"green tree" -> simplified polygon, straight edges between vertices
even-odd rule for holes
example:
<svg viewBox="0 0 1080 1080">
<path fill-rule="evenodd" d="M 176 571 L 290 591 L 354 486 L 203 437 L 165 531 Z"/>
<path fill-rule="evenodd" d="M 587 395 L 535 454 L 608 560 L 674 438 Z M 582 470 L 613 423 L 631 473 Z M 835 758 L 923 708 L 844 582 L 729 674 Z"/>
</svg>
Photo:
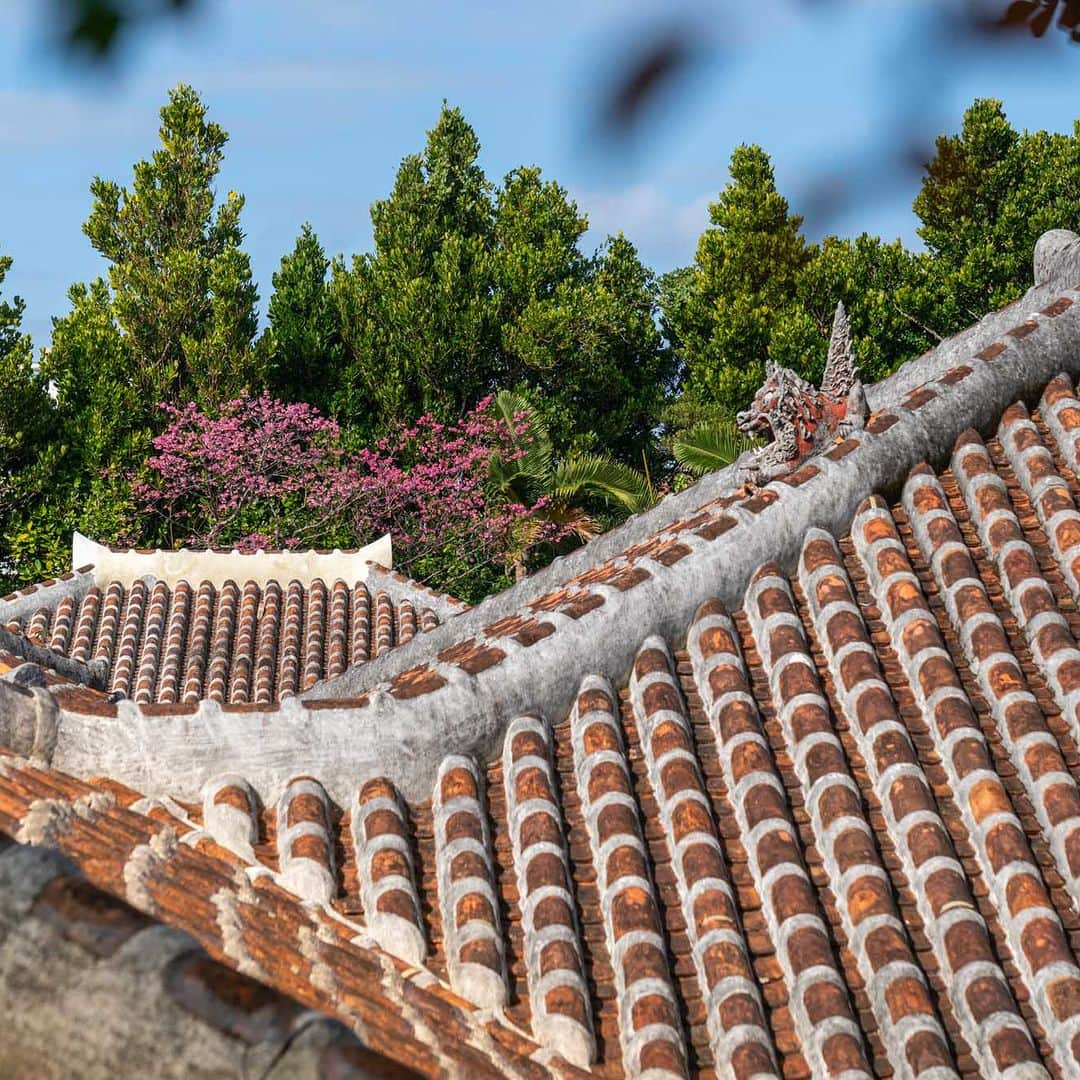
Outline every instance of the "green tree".
<svg viewBox="0 0 1080 1080">
<path fill-rule="evenodd" d="M 71 312 L 54 320 L 51 346 L 42 355 L 39 374 L 53 390 L 50 438 L 43 460 L 50 483 L 38 487 L 34 500 L 5 539 L 22 581 L 35 580 L 69 569 L 71 534 L 76 529 L 101 540 L 115 540 L 135 523 L 128 474 L 142 462 L 150 443 L 152 415 L 141 395 L 143 389 L 126 340 L 116 320 L 107 284 L 101 278 L 88 285 L 77 284 L 70 289 Z"/>
<path fill-rule="evenodd" d="M 289 401 L 307 401 L 326 413 L 331 412 L 341 384 L 343 355 L 339 322 L 327 282 L 327 273 L 330 263 L 310 224 L 305 224 L 291 253 L 282 258 L 279 270 L 272 276 L 274 291 L 268 305 L 269 326 L 260 340 L 267 387 L 276 398 Z"/>
<path fill-rule="evenodd" d="M 423 154 L 410 156 L 401 164 L 391 197 L 373 205 L 374 252 L 335 265 L 331 286 L 347 354 L 345 383 L 335 413 L 344 420 L 374 408 L 382 426 L 414 418 L 429 410 L 444 420 L 455 419 L 500 387 L 529 393 L 544 416 L 557 450 L 604 448 L 628 461 L 637 461 L 650 440 L 660 406 L 671 386 L 674 361 L 657 328 L 656 282 L 628 241 L 616 236 L 590 257 L 579 246 L 588 222 L 563 188 L 532 166 L 515 169 L 496 187 L 478 166 L 479 141 L 458 110 L 444 107 Z"/>
<path fill-rule="evenodd" d="M 735 149 L 730 165 L 731 181 L 710 208 L 710 226 L 700 238 L 692 274 L 681 272 L 667 279 L 663 293 L 669 304 L 664 314 L 665 325 L 682 357 L 685 392 L 694 400 L 722 414 L 732 414 L 747 403 L 759 385 L 778 319 L 795 301 L 798 276 L 813 255 L 800 232 L 801 217 L 791 214 L 787 202 L 777 189 L 770 159 L 760 147 L 744 145 Z"/>
<path fill-rule="evenodd" d="M 924 324 L 928 257 L 907 251 L 899 240 L 888 243 L 864 233 L 852 240 L 829 236 L 810 251 L 811 256 L 797 276 L 794 303 L 776 320 L 771 341 L 771 358 L 817 383 L 823 373 L 836 304 L 843 300 L 851 322 L 854 348 L 861 377 L 866 382 L 875 382 L 938 342 L 934 329 Z"/>
<path fill-rule="evenodd" d="M 0 583 L 6 586 L 17 582 L 21 569 L 11 550 L 11 538 L 22 526 L 23 516 L 45 489 L 51 466 L 49 443 L 55 414 L 45 378 L 33 363 L 33 349 L 30 337 L 22 331 L 23 300 L 16 296 L 9 300 L 0 299 L 0 400 L 3 404 L 0 414 L 0 533 L 5 551 L 0 548 Z M 0 257 L 0 286 L 12 265 L 11 257 Z"/>
<path fill-rule="evenodd" d="M 242 197 L 233 193 L 217 206 L 214 187 L 227 137 L 219 126 L 207 120 L 205 107 L 191 87 L 181 85 L 173 90 L 161 111 L 160 150 L 135 165 L 131 190 L 97 177 L 91 185 L 93 205 L 84 230 L 94 248 L 109 261 L 108 278 L 71 287 L 71 311 L 53 321 L 52 339 L 40 362 L 40 378 L 53 387 L 50 440 L 43 458 L 51 480 L 8 533 L 7 549 L 23 580 L 57 572 L 65 566 L 74 528 L 107 542 L 139 530 L 131 495 L 131 479 L 146 459 L 152 437 L 164 425 L 159 403 L 182 404 L 192 399 L 209 406 L 230 399 L 260 378 L 251 343 L 256 329 L 256 293 L 247 256 L 240 248 Z"/>
<path fill-rule="evenodd" d="M 1009 123 L 999 100 L 977 100 L 966 112 L 959 135 L 942 135 L 913 208 L 922 223 L 918 231 L 931 255 L 927 285 L 930 295 L 922 299 L 925 316 L 942 336 L 952 334 L 1017 298 L 1031 283 L 1031 258 L 1036 240 L 1050 228 L 1080 229 L 1080 121 L 1071 136 L 1046 132 L 1018 133 Z"/>
<path fill-rule="evenodd" d="M 674 360 L 657 327 L 657 284 L 651 272 L 642 264 L 633 245 L 622 234 L 607 240 L 593 257 L 587 257 L 578 246 L 588 222 L 560 184 L 543 181 L 537 168 L 522 169 L 507 175 L 498 194 L 496 220 L 496 262 L 501 299 L 503 368 L 498 385 L 534 391 L 557 448 L 600 449 L 626 461 L 640 461 L 674 377 Z"/>
<path fill-rule="evenodd" d="M 331 288 L 341 320 L 341 335 L 348 351 L 347 374 L 340 411 L 355 410 L 370 400 L 386 424 L 432 411 L 445 420 L 458 417 L 493 388 L 497 312 L 491 258 L 493 215 L 490 185 L 477 162 L 479 140 L 458 109 L 444 107 L 436 125 L 429 133 L 424 153 L 409 156 L 401 163 L 391 196 L 372 205 L 374 252 L 354 257 L 350 269 L 340 260 L 335 263 Z"/>
<path fill-rule="evenodd" d="M 251 360 L 251 344 L 256 328 L 256 292 L 247 255 L 240 250 L 243 235 L 239 224 L 244 198 L 233 191 L 216 207 L 215 185 L 228 135 L 215 123 L 207 120 L 206 107 L 192 88 L 182 84 L 173 89 L 161 111 L 160 146 L 149 159 L 136 163 L 131 190 L 98 176 L 91 185 L 94 204 L 84 230 L 94 248 L 108 260 L 113 309 L 133 359 L 143 403 L 149 408 L 159 401 L 179 402 L 193 399 L 209 406 L 224 401 L 259 381 Z"/>
</svg>

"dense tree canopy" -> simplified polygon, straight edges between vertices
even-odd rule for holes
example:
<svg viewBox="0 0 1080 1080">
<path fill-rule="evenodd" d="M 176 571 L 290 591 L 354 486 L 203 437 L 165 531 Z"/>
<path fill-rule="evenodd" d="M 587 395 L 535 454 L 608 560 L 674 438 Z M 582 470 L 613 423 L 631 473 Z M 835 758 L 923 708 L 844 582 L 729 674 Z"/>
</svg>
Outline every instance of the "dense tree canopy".
<svg viewBox="0 0 1080 1080">
<path fill-rule="evenodd" d="M 214 406 L 247 386 L 252 374 L 247 360 L 257 324 L 257 296 L 247 255 L 240 250 L 243 197 L 233 191 L 217 206 L 214 186 L 228 137 L 217 124 L 206 119 L 206 108 L 192 88 L 180 84 L 161 111 L 160 146 L 149 159 L 135 164 L 131 190 L 98 176 L 91 185 L 93 208 L 83 229 L 95 249 L 110 263 L 108 275 L 115 317 L 133 357 L 133 370 L 142 400 L 175 402 L 190 399 Z"/>
<path fill-rule="evenodd" d="M 22 328 L 23 303 L 0 300 L 0 576 L 9 585 L 67 569 L 71 530 L 130 543 L 360 544 L 389 529 L 406 570 L 473 601 L 743 449 L 730 418 L 756 392 L 766 357 L 818 379 L 837 300 L 847 306 L 862 377 L 872 382 L 1029 287 L 1034 242 L 1046 228 L 1080 228 L 1080 124 L 1072 135 L 1015 131 L 995 101 L 976 101 L 957 134 L 941 136 L 914 206 L 925 251 L 866 235 L 809 242 L 761 147 L 738 146 L 691 264 L 657 278 L 621 232 L 585 251 L 588 221 L 564 188 L 534 165 L 516 168 L 494 183 L 479 166 L 480 140 L 459 110 L 444 105 L 422 151 L 404 158 L 388 196 L 372 205 L 373 249 L 332 259 L 308 224 L 279 264 L 260 337 L 255 287 L 241 229 L 242 195 L 216 191 L 227 138 L 193 89 L 179 85 L 161 110 L 160 146 L 135 168 L 131 187 L 96 178 L 85 233 L 107 264 L 104 278 L 70 287 L 70 310 L 53 320 L 51 340 L 37 355 Z M 0 255 L 0 286 L 12 262 Z"/>
<path fill-rule="evenodd" d="M 292 252 L 282 258 L 279 270 L 272 276 L 273 290 L 268 307 L 268 327 L 259 341 L 267 388 L 278 397 L 290 401 L 307 401 L 327 413 L 334 407 L 340 388 L 343 357 L 338 313 L 327 284 L 327 274 L 330 264 L 322 246 L 310 225 L 305 224 Z"/>
<path fill-rule="evenodd" d="M 931 255 L 929 281 L 933 316 L 938 334 L 950 335 L 1018 297 L 1030 285 L 1032 251 L 1039 236 L 1049 228 L 1080 229 L 1080 120 L 1071 136 L 1040 131 L 1019 133 L 1010 126 L 999 100 L 979 100 L 966 112 L 960 134 L 940 136 L 914 209 L 922 224 L 918 231 Z"/>
<path fill-rule="evenodd" d="M 788 203 L 777 190 L 772 166 L 765 152 L 756 146 L 739 146 L 731 160 L 731 181 L 710 208 L 710 225 L 700 239 L 692 275 L 670 290 L 678 302 L 667 311 L 668 325 L 687 363 L 685 382 L 687 393 L 705 402 L 738 408 L 752 396 L 760 382 L 777 321 L 794 300 L 797 277 L 812 256 L 800 231 L 802 219 L 790 213 Z"/>
<path fill-rule="evenodd" d="M 980 99 L 966 112 L 960 134 L 941 136 L 914 205 L 926 251 L 917 253 L 865 233 L 851 240 L 832 236 L 810 245 L 801 234 L 801 221 L 777 189 L 769 158 L 760 147 L 738 147 L 732 156 L 730 181 L 710 209 L 710 226 L 702 235 L 694 264 L 666 274 L 661 290 L 664 329 L 683 363 L 682 395 L 667 415 L 672 428 L 685 429 L 704 417 L 729 417 L 745 406 L 759 384 L 765 356 L 815 379 L 821 374 L 835 303 L 843 299 L 851 319 L 856 352 L 864 378 L 873 382 L 931 346 L 1019 296 L 1031 283 L 1031 259 L 1036 239 L 1048 228 L 1080 228 L 1080 125 L 1072 136 L 1043 132 L 1019 133 L 1009 125 L 1000 102 Z"/>
<path fill-rule="evenodd" d="M 53 418 L 53 411 L 44 376 L 34 365 L 31 339 L 22 330 L 23 301 L 18 297 L 6 301 L 0 294 L 0 462 L 0 538 L 11 530 L 21 512 L 40 495 Z M 11 554 L 0 546 L 0 583 L 12 576 Z M 0 286 L 12 265 L 11 257 L 0 257 Z"/>
<path fill-rule="evenodd" d="M 532 166 L 514 170 L 496 187 L 478 166 L 479 141 L 459 110 L 444 107 L 423 152 L 403 160 L 391 195 L 372 206 L 374 251 L 335 265 L 332 286 L 347 354 L 347 383 L 334 411 L 343 420 L 373 409 L 382 422 L 407 422 L 428 410 L 445 421 L 459 416 L 500 387 L 533 392 L 559 450 L 600 446 L 634 461 L 648 447 L 658 410 L 670 388 L 673 361 L 656 327 L 656 284 L 629 241 L 617 236 L 589 256 L 579 246 L 588 224 L 564 189 Z"/>
</svg>

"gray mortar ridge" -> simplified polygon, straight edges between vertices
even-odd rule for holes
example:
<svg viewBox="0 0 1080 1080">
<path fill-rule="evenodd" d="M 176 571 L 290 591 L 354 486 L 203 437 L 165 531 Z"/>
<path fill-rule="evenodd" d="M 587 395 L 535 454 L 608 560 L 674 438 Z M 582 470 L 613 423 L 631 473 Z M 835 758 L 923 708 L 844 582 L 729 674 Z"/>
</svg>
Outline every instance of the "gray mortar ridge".
<svg viewBox="0 0 1080 1080">
<path fill-rule="evenodd" d="M 528 647 L 501 637 L 505 659 L 474 676 L 435 655 L 450 644 L 484 640 L 484 627 L 509 613 L 531 614 L 527 601 L 558 588 L 570 577 L 620 552 L 731 490 L 731 471 L 723 470 L 525 581 L 382 657 L 266 711 L 231 710 L 206 700 L 193 712 L 153 715 L 123 700 L 114 719 L 62 712 L 53 765 L 81 776 L 106 774 L 145 792 L 197 800 L 202 785 L 220 772 L 241 772 L 268 805 L 296 774 L 317 775 L 332 798 L 345 805 L 365 779 L 381 774 L 393 780 L 407 799 L 429 798 L 440 761 L 449 753 L 475 753 L 486 761 L 498 754 L 507 725 L 518 715 L 540 711 L 552 722 L 564 719 L 583 676 L 597 674 L 623 685 L 642 641 L 655 633 L 674 646 L 684 639 L 698 604 L 712 595 L 737 608 L 752 573 L 770 559 L 793 571 L 807 530 L 817 527 L 839 537 L 847 531 L 857 505 L 870 493 L 896 494 L 910 468 L 923 461 L 939 466 L 948 459 L 957 434 L 969 427 L 992 432 L 1004 407 L 1016 400 L 1036 401 L 1046 383 L 1059 373 L 1080 374 L 1080 238 L 1054 232 L 1039 242 L 1035 264 L 1047 282 L 867 391 L 873 409 L 893 408 L 898 422 L 878 435 L 865 434 L 859 447 L 838 461 L 817 457 L 820 474 L 798 487 L 769 484 L 782 497 L 753 515 L 736 504 L 726 510 L 739 524 L 711 542 L 686 531 L 678 537 L 693 553 L 669 566 L 642 557 L 651 576 L 626 592 L 598 583 L 587 587 L 605 603 L 577 619 L 547 612 L 556 632 Z M 387 688 L 394 673 L 428 663 L 446 684 L 411 698 L 395 697 Z M 957 385 L 935 384 L 936 397 L 914 410 L 900 406 L 905 394 L 963 362 L 973 370 Z M 1074 303 L 1054 318 L 1040 313 L 1062 295 Z M 989 363 L 974 354 L 997 342 L 1005 349 Z M 1018 338 L 1006 333 L 1029 319 L 1036 331 Z M 341 700 L 364 691 L 366 705 Z"/>
</svg>

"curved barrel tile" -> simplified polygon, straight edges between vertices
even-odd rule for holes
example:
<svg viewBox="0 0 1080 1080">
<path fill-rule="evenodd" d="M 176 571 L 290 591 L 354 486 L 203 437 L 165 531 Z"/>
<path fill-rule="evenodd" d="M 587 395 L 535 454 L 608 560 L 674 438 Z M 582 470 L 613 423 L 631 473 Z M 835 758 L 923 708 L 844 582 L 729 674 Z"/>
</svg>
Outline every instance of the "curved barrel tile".
<svg viewBox="0 0 1080 1080">
<path fill-rule="evenodd" d="M 485 1008 L 501 1007 L 508 1002 L 503 941 L 480 774 L 473 759 L 453 754 L 440 763 L 433 794 L 433 812 L 436 872 L 446 958 L 452 987 L 467 999 Z"/>
<path fill-rule="evenodd" d="M 421 920 L 415 872 L 406 818 L 395 788 L 388 780 L 377 778 L 364 783 L 352 808 L 351 828 L 366 923 L 374 939 L 389 952 L 413 964 L 422 964 L 428 950 Z"/>
<path fill-rule="evenodd" d="M 503 747 L 503 771 L 507 821 L 516 873 L 534 1037 L 543 1045 L 558 1052 L 583 1069 L 596 1059 L 596 1044 L 573 895 L 563 820 L 553 771 L 551 736 L 544 720 L 526 716 L 511 722 Z"/>
<path fill-rule="evenodd" d="M 847 942 L 869 996 L 871 1010 L 890 1064 L 898 1077 L 956 1077 L 946 1037 L 895 902 L 891 882 L 880 857 L 870 824 L 863 813 L 861 796 L 833 724 L 790 587 L 775 565 L 767 565 L 756 573 L 746 593 L 745 608 L 770 691 L 777 718 L 832 893 Z"/>
<path fill-rule="evenodd" d="M 1050 688 L 1075 741 L 1080 745 L 1080 652 L 1050 586 L 1043 576 L 1035 553 L 1025 538 L 1002 479 L 996 472 L 986 447 L 975 433 L 971 432 L 958 439 L 952 461 L 953 471 L 982 544 L 997 570 L 1003 592 L 1032 652 L 1032 657 Z"/>
<path fill-rule="evenodd" d="M 791 1025 L 789 1035 L 813 1076 L 872 1077 L 860 1032 L 813 887 L 805 867 L 784 786 L 771 751 L 750 687 L 734 624 L 720 601 L 708 601 L 698 609 L 687 643 L 695 680 L 715 740 L 727 796 L 733 810 L 755 892 L 759 897 L 768 937 L 774 946 L 787 1000 L 787 1017 Z"/>
<path fill-rule="evenodd" d="M 212 583 L 204 581 L 197 592 L 192 617 L 191 630 L 187 646 L 183 697 L 183 701 L 196 702 L 202 698 L 212 632 L 216 592 Z"/>
<path fill-rule="evenodd" d="M 75 631 L 75 636 L 71 651 L 71 658 L 81 663 L 87 663 L 91 658 L 97 629 L 98 617 L 102 602 L 101 590 L 96 586 L 92 586 L 83 598 L 80 605 Z"/>
<path fill-rule="evenodd" d="M 357 582 L 353 589 L 353 618 L 351 663 L 367 662 L 371 657 L 371 602 L 369 590 L 363 582 Z"/>
<path fill-rule="evenodd" d="M 300 687 L 301 642 L 303 627 L 304 590 L 300 582 L 294 580 L 289 583 L 286 592 L 278 677 L 278 696 L 282 699 L 296 695 Z"/>
<path fill-rule="evenodd" d="M 932 950 L 932 959 L 941 965 L 946 999 L 965 1045 L 983 1076 L 1006 1075 L 1019 1068 L 1024 1076 L 1045 1077 L 1036 1048 L 996 957 L 988 930 L 977 907 L 947 827 L 942 818 L 906 727 L 902 725 L 833 536 L 816 529 L 807 534 L 799 564 L 799 574 L 817 639 L 828 664 L 837 699 L 880 806 L 888 834 Z"/>
<path fill-rule="evenodd" d="M 187 582 L 179 582 L 173 591 L 171 608 L 169 617 L 164 658 L 158 681 L 157 697 L 161 703 L 174 703 L 179 699 L 180 689 L 181 666 L 183 663 L 192 591 Z"/>
<path fill-rule="evenodd" d="M 128 593 L 116 651 L 115 661 L 112 667 L 111 691 L 129 697 L 132 687 L 135 663 L 146 600 L 146 584 L 140 580 L 133 583 Z"/>
<path fill-rule="evenodd" d="M 349 666 L 349 607 L 350 591 L 346 583 L 340 579 L 335 581 L 331 592 L 328 637 L 326 649 L 326 678 L 331 679 L 341 675 Z"/>
<path fill-rule="evenodd" d="M 706 1009 L 710 1047 L 719 1074 L 736 1078 L 779 1076 L 762 1003 L 707 794 L 700 771 L 681 694 L 674 677 L 670 655 L 662 638 L 648 638 L 637 655 L 630 679 L 631 701 L 661 825 L 676 878 L 698 983 Z"/>
<path fill-rule="evenodd" d="M 49 640 L 50 624 L 53 612 L 47 607 L 43 607 L 35 611 L 31 618 L 25 634 L 34 643 L 42 646 L 47 645 Z"/>
<path fill-rule="evenodd" d="M 575 777 L 595 869 L 607 946 L 615 977 L 624 1065 L 629 1076 L 686 1076 L 687 1067 L 678 1004 L 671 979 L 660 914 L 651 878 L 637 805 L 633 794 L 613 692 L 606 680 L 591 675 L 583 681 L 570 718 Z"/>
<path fill-rule="evenodd" d="M 417 618 L 415 608 L 409 600 L 402 600 L 398 606 L 397 639 L 397 644 L 404 644 L 413 639 L 417 632 Z"/>
<path fill-rule="evenodd" d="M 229 702 L 236 704 L 249 704 L 254 690 L 254 674 L 256 639 L 260 596 L 260 585 L 249 580 L 243 588 L 236 625 L 233 657 L 229 678 Z"/>
<path fill-rule="evenodd" d="M 49 646 L 52 651 L 67 655 L 73 627 L 76 599 L 70 595 L 66 595 L 60 600 L 55 612 Z"/>
<path fill-rule="evenodd" d="M 253 846 L 258 842 L 258 805 L 255 793 L 245 778 L 237 774 L 224 774 L 209 781 L 203 788 L 203 828 L 214 841 L 251 863 L 257 862 Z"/>
<path fill-rule="evenodd" d="M 904 488 L 904 506 L 922 554 L 930 565 L 970 667 L 975 674 L 1014 767 L 1038 819 L 1041 830 L 1076 909 L 1080 910 L 1080 793 L 1034 696 L 1026 687 L 1025 677 L 987 594 L 938 479 L 928 470 L 914 472 Z"/>
<path fill-rule="evenodd" d="M 852 525 L 852 538 L 891 641 L 919 709 L 926 717 L 928 733 L 948 783 L 948 794 L 968 838 L 976 862 L 1031 1009 L 1041 1027 L 1057 1065 L 1065 1075 L 1080 1075 L 1080 973 L 1034 856 L 1002 782 L 995 770 L 983 735 L 886 507 L 878 497 L 863 502 Z"/>
<path fill-rule="evenodd" d="M 1040 406 L 1040 414 L 1051 434 L 1062 458 L 1075 475 L 1080 476 L 1080 403 L 1067 376 L 1061 375 L 1050 382 L 1045 389 Z"/>
<path fill-rule="evenodd" d="M 135 687 L 134 700 L 141 705 L 153 702 L 160 656 L 164 640 L 165 623 L 169 599 L 168 588 L 164 582 L 157 582 L 152 591 L 146 621 L 142 651 Z"/>
<path fill-rule="evenodd" d="M 306 690 L 323 677 L 323 645 L 326 628 L 327 589 L 322 580 L 316 580 L 309 586 L 307 598 L 307 612 L 304 642 L 304 659 L 301 689 Z"/>
<path fill-rule="evenodd" d="M 378 591 L 376 595 L 375 610 L 375 626 L 373 655 L 379 656 L 391 649 L 394 643 L 394 605 L 391 597 L 386 591 Z"/>
<path fill-rule="evenodd" d="M 254 701 L 259 704 L 268 704 L 274 701 L 277 675 L 277 648 L 282 606 L 282 591 L 279 582 L 269 581 L 263 588 L 261 611 L 259 617 L 255 661 L 254 690 Z"/>
<path fill-rule="evenodd" d="M 114 665 L 114 652 L 120 625 L 121 612 L 124 600 L 124 588 L 117 582 L 113 582 L 107 588 L 101 608 L 94 654 L 94 659 L 105 663 L 111 672 Z"/>
<path fill-rule="evenodd" d="M 327 905 L 337 893 L 337 882 L 335 873 L 330 801 L 321 784 L 310 778 L 302 777 L 291 780 L 277 803 L 276 841 L 283 886 L 305 900 Z"/>
<path fill-rule="evenodd" d="M 206 680 L 206 696 L 213 701 L 224 702 L 227 694 L 229 670 L 240 588 L 231 580 L 221 584 L 213 626 Z"/>
<path fill-rule="evenodd" d="M 1067 483 L 1059 473 L 1055 462 L 1023 404 L 1017 404 L 1006 410 L 999 428 L 999 440 L 1012 469 L 1034 508 L 1055 559 L 1075 599 L 1080 599 L 1080 516 Z"/>
</svg>

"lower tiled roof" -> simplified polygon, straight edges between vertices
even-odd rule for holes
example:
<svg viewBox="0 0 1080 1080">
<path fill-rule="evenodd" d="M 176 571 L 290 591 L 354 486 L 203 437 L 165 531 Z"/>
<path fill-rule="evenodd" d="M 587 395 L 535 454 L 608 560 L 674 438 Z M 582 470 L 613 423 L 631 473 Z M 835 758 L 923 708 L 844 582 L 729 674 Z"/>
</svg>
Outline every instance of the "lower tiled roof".
<svg viewBox="0 0 1080 1080">
<path fill-rule="evenodd" d="M 16 843 L 0 832 L 0 1004 L 5 1018 L 0 1060 L 5 1078 L 59 1079 L 77 1074 L 83 1080 L 111 1080 L 118 1076 L 150 1076 L 182 1080 L 198 1077 L 250 1075 L 255 1069 L 268 1079 L 317 1075 L 363 1080 L 374 1076 L 404 1080 L 421 1075 L 367 1047 L 343 1025 L 209 957 L 189 935 L 162 923 L 88 882 L 73 863 L 55 850 Z"/>
<path fill-rule="evenodd" d="M 312 901 L 304 902 L 279 884 L 270 868 L 278 862 L 274 845 L 259 844 L 262 869 L 218 844 L 172 800 L 147 800 L 107 780 L 88 782 L 0 753 L 0 832 L 25 843 L 55 847 L 74 860 L 93 885 L 125 899 L 138 910 L 191 934 L 212 957 L 345 1023 L 369 1049 L 423 1076 L 539 1077 L 551 1074 L 571 1076 L 577 1071 L 551 1054 L 540 1051 L 522 1031 L 475 1014 L 467 1003 L 439 984 L 431 974 L 386 954 L 352 918 Z M 290 804 L 300 816 L 309 808 L 306 791 L 300 790 Z M 210 805 L 229 806 L 229 792 L 218 803 Z M 297 885 L 285 875 L 283 884 Z"/>
<path fill-rule="evenodd" d="M 439 624 L 438 615 L 419 598 L 394 598 L 388 590 L 370 589 L 364 582 L 254 582 L 193 585 L 183 580 L 171 588 L 164 580 L 139 580 L 91 586 L 82 597 L 72 594 L 9 620 L 5 628 L 56 654 L 86 664 L 98 661 L 107 671 L 107 689 L 141 704 L 191 703 L 206 699 L 234 704 L 269 704 L 302 692 L 321 680 L 336 678 L 351 665 L 365 662 Z"/>
<path fill-rule="evenodd" d="M 679 640 L 643 639 L 625 686 L 587 676 L 566 719 L 524 714 L 508 727 L 501 754 L 489 762 L 450 754 L 439 768 L 430 800 L 406 802 L 386 778 L 360 784 L 347 805 L 335 805 L 315 778 L 298 776 L 264 809 L 242 776 L 225 776 L 206 788 L 202 804 L 137 805 L 197 842 L 155 846 L 131 811 L 91 809 L 62 814 L 63 832 L 39 806 L 57 798 L 53 776 L 13 767 L 0 784 L 0 827 L 16 830 L 34 817 L 107 886 L 147 900 L 238 965 L 340 1016 L 364 1020 L 400 1009 L 401 963 L 426 972 L 439 1039 L 479 1023 L 489 1042 L 484 1068 L 501 1068 L 496 1051 L 550 1064 L 546 1052 L 602 1075 L 976 1077 L 1080 1076 L 1080 476 L 1080 401 L 1066 379 L 1053 380 L 1032 415 L 1020 404 L 1005 411 L 996 439 L 963 433 L 946 470 L 914 469 L 893 505 L 876 496 L 863 502 L 845 539 L 808 531 L 796 567 L 761 566 L 737 611 L 707 600 Z M 431 1046 L 395 1012 L 390 1030 L 424 1070 L 439 1065 Z M 215 841 L 256 866 L 239 894 L 228 870 L 206 866 Z M 383 953 L 343 946 L 355 919 Z M 473 1014 L 433 989 L 443 982 L 481 1011 Z M 67 805 L 96 789 L 64 780 Z M 106 854 L 122 835 L 124 859 Z"/>
</svg>

